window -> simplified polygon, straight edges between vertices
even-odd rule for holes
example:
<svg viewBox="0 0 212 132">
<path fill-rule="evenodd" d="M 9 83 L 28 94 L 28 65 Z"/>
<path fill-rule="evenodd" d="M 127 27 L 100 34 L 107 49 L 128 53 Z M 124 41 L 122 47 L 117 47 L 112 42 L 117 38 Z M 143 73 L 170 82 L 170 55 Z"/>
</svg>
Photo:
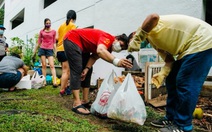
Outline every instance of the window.
<svg viewBox="0 0 212 132">
<path fill-rule="evenodd" d="M 48 7 L 50 5 L 56 1 L 58 0 L 44 0 L 44 8 Z"/>
<path fill-rule="evenodd" d="M 87 28 L 94 28 L 94 26 L 87 26 L 89 27 L 84 27 Z"/>
<path fill-rule="evenodd" d="M 12 25 L 12 29 L 16 28 L 18 26 L 24 22 L 24 12 L 25 10 L 24 9 L 18 13 L 11 21 Z"/>
</svg>

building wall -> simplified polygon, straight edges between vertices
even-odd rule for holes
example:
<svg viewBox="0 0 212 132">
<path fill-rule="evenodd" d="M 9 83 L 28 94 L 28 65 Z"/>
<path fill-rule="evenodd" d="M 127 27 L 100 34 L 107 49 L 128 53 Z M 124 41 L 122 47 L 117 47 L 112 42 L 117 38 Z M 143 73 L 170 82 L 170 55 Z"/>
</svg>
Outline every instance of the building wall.
<svg viewBox="0 0 212 132">
<path fill-rule="evenodd" d="M 47 17 L 51 19 L 52 23 L 52 28 L 57 29 L 59 26 L 65 19 L 66 14 L 69 9 L 74 9 L 77 13 L 77 19 L 76 24 L 81 28 L 90 26 L 94 25 L 95 28 L 99 28 L 115 35 L 122 33 L 128 34 L 137 28 L 149 13 L 157 13 L 161 15 L 170 14 L 184 14 L 196 17 L 205 20 L 205 15 L 203 7 L 203 2 L 200 0 L 169 0 L 157 1 L 135 0 L 124 0 L 115 2 L 112 0 L 68 0 L 58 0 L 43 10 L 43 0 L 5 0 L 5 17 L 4 24 L 7 29 L 4 34 L 10 38 L 16 36 L 22 38 L 26 38 L 26 36 L 33 37 L 39 30 L 43 28 L 43 20 Z M 25 11 L 24 23 L 15 28 L 16 29 L 11 30 L 11 21 L 24 7 Z"/>
<path fill-rule="evenodd" d="M 148 14 L 153 13 L 158 13 L 159 15 L 174 14 L 183 14 L 192 16 L 205 20 L 205 15 L 204 8 L 202 0 L 165 0 L 161 1 L 133 0 L 123 0 L 119 1 L 109 0 L 58 0 L 43 10 L 43 0 L 5 0 L 5 17 L 4 24 L 7 29 L 5 32 L 5 36 L 8 38 L 17 37 L 21 38 L 26 41 L 28 37 L 29 38 L 33 38 L 43 27 L 43 20 L 46 18 L 50 18 L 52 22 L 52 28 L 56 30 L 63 21 L 65 21 L 66 12 L 71 9 L 75 10 L 77 13 L 77 18 L 76 25 L 80 28 L 91 26 L 104 30 L 112 34 L 116 35 L 124 33 L 128 34 L 137 29 Z M 105 75 L 113 69 L 115 69 L 118 75 L 120 75 L 123 69 L 114 67 L 112 64 L 107 63 L 100 59 L 99 59 L 94 66 L 93 78 L 91 83 L 94 85 L 97 78 L 104 78 Z M 17 13 L 23 9 L 24 7 L 25 11 L 24 23 L 15 28 L 16 29 L 11 30 L 11 20 Z M 123 51 L 119 54 L 112 53 L 118 57 L 124 57 L 127 55 L 126 51 Z M 137 59 L 138 53 L 132 53 Z M 103 65 L 105 72 L 102 72 Z M 9 38 L 8 40 L 9 44 L 10 42 Z"/>
</svg>

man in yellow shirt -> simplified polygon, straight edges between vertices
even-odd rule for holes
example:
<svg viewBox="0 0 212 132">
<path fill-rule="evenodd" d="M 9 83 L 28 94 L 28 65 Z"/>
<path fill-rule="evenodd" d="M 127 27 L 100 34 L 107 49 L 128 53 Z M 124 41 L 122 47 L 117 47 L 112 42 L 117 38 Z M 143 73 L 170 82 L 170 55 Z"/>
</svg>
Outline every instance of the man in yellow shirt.
<svg viewBox="0 0 212 132">
<path fill-rule="evenodd" d="M 158 88 L 160 87 L 164 79 L 166 78 L 166 86 L 168 95 L 167 100 L 166 110 L 166 114 L 165 118 L 151 122 L 152 126 L 161 127 L 160 132 L 169 132 L 178 131 L 189 132 L 193 130 L 192 121 L 192 114 L 196 106 L 201 89 L 204 82 L 212 65 L 212 26 L 199 19 L 193 17 L 182 15 L 168 15 L 160 16 L 157 14 L 151 14 L 146 18 L 142 24 L 135 33 L 130 35 L 128 39 L 132 39 L 129 44 L 128 49 L 129 52 L 135 51 L 139 51 L 141 41 L 147 40 L 158 52 L 158 53 L 165 62 L 165 65 L 158 74 L 153 75 L 152 79 L 152 83 Z M 173 56 L 177 56 L 176 61 Z"/>
<path fill-rule="evenodd" d="M 76 12 L 73 10 L 69 10 L 67 13 L 66 17 L 66 21 L 60 25 L 59 30 L 58 28 L 58 32 L 57 41 L 58 39 L 57 48 L 57 58 L 60 63 L 61 61 L 62 68 L 61 85 L 60 95 L 63 96 L 65 94 L 70 94 L 71 91 L 69 90 L 69 93 L 65 93 L 65 91 L 69 89 L 68 84 L 68 81 L 70 74 L 68 61 L 65 54 L 63 44 L 64 37 L 69 30 L 71 30 L 76 29 L 76 25 L 74 23 L 76 20 Z"/>
</svg>

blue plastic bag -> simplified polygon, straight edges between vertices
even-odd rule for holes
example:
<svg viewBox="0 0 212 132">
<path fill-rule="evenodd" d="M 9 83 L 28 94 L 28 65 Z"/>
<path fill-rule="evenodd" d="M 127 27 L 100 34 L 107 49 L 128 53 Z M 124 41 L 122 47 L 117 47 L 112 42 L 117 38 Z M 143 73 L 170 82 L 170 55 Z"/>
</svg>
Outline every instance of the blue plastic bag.
<svg viewBox="0 0 212 132">
<path fill-rule="evenodd" d="M 38 72 L 40 76 L 41 74 L 42 76 L 42 72 L 41 68 L 33 68 L 33 70 Z"/>
</svg>

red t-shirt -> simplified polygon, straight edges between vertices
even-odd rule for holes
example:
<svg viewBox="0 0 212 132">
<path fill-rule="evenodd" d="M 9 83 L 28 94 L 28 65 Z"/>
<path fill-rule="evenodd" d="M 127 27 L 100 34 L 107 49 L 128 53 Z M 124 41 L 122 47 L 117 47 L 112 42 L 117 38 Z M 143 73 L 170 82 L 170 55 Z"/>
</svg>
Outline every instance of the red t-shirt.
<svg viewBox="0 0 212 132">
<path fill-rule="evenodd" d="M 116 37 L 112 35 L 103 31 L 96 29 L 92 29 L 86 28 L 88 29 L 79 29 L 71 30 L 65 35 L 64 39 L 67 39 L 78 45 L 81 48 L 82 52 L 86 53 L 90 52 L 92 53 L 96 53 L 98 43 L 99 44 L 104 44 L 107 48 L 110 52 L 111 51 L 112 43 L 114 42 L 115 38 Z"/>
</svg>

